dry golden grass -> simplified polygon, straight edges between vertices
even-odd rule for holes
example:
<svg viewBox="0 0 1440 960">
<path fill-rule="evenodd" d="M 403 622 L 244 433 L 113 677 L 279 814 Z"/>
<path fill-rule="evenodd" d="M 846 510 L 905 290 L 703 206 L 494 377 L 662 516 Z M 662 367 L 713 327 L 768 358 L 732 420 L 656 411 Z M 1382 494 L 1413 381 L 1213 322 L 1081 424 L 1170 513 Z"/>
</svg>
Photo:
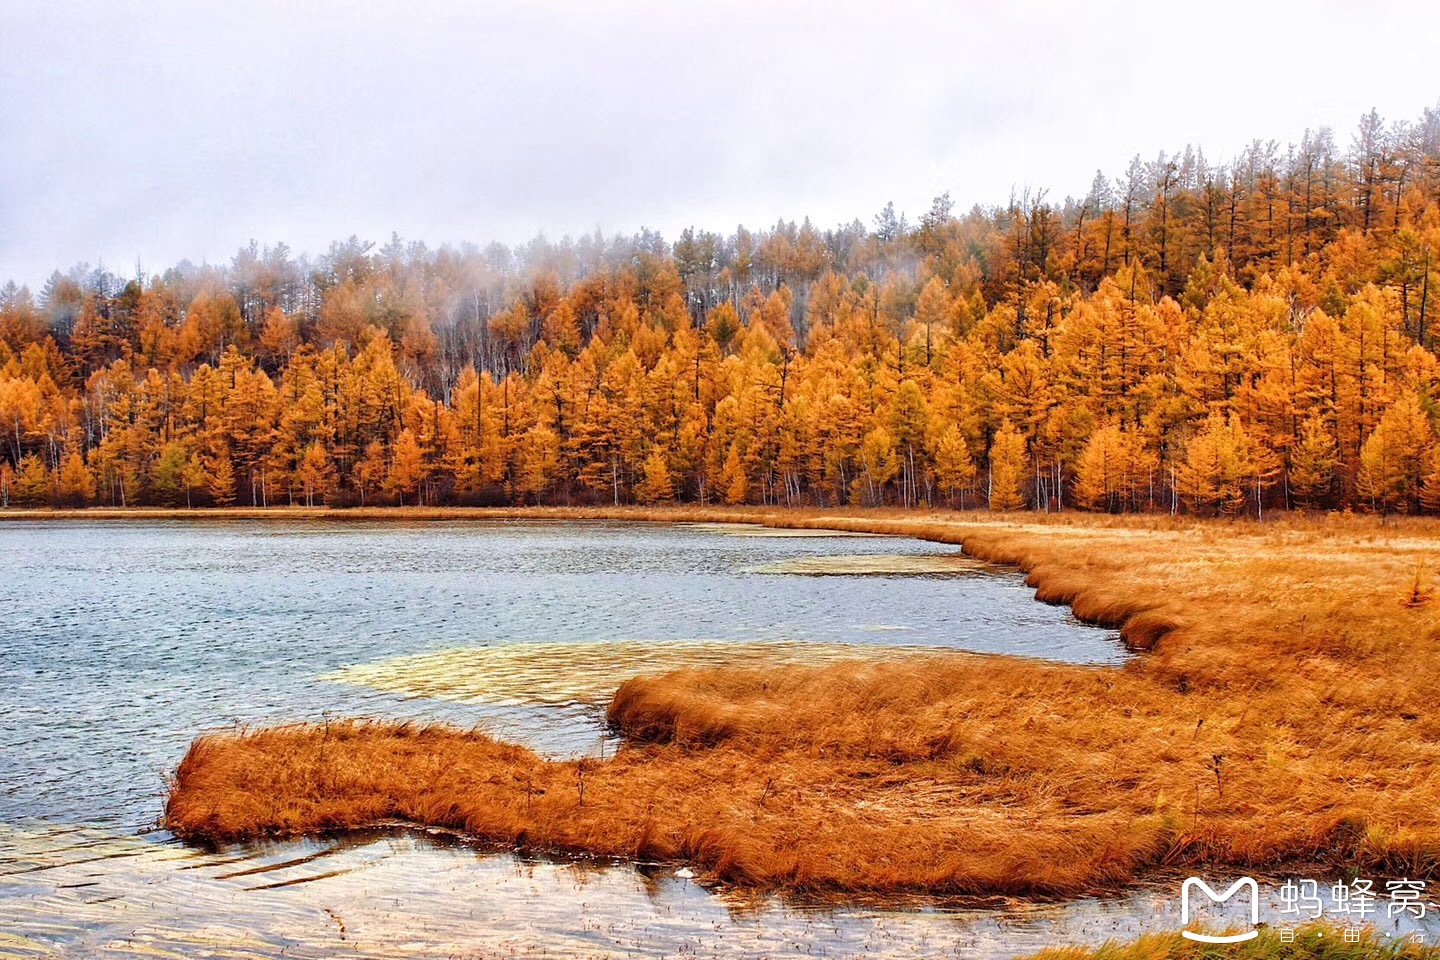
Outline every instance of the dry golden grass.
<svg viewBox="0 0 1440 960">
<path fill-rule="evenodd" d="M 1440 949 L 1406 940 L 1386 939 L 1375 933 L 1364 933 L 1357 942 L 1345 943 L 1340 930 L 1328 927 L 1314 926 L 1297 931 L 1292 943 L 1283 943 L 1277 930 L 1265 930 L 1255 939 L 1236 945 L 1220 948 L 1185 939 L 1178 934 L 1148 935 L 1127 943 L 1110 943 L 1094 949 L 1079 947 L 1051 949 L 1033 955 L 1027 960 L 1215 960 L 1222 957 L 1226 960 L 1432 960 L 1440 955 Z"/>
<path fill-rule="evenodd" d="M 1436 715 L 1440 605 L 1415 601 L 1417 569 L 1440 545 L 1440 523 L 1382 523 L 1368 518 L 1289 519 L 1263 525 L 1152 518 L 786 513 L 684 510 L 619 512 L 634 519 L 731 520 L 909 535 L 958 544 L 979 561 L 1020 564 L 1043 599 L 1072 604 L 1078 616 L 1119 627 L 1130 643 L 1149 652 L 1118 669 L 939 654 L 900 661 L 757 668 L 688 669 L 624 683 L 608 711 L 630 744 L 607 762 L 548 763 L 479 735 L 378 725 L 289 728 L 199 739 L 176 774 L 166 822 L 183 837 L 216 839 L 316 832 L 398 818 L 460 829 L 498 844 L 687 862 L 723 881 L 795 890 L 1066 895 L 1117 888 L 1159 868 L 1198 865 L 1263 870 L 1304 865 L 1433 877 L 1440 866 L 1440 715 Z M 547 511 L 548 516 L 617 516 L 615 511 Z"/>
</svg>

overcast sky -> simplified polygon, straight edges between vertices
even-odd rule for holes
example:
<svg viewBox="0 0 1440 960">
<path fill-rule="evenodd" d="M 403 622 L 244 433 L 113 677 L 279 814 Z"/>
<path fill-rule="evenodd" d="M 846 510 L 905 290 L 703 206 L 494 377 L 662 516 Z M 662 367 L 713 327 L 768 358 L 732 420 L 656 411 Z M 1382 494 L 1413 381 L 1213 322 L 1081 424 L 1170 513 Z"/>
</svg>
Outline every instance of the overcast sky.
<svg viewBox="0 0 1440 960">
<path fill-rule="evenodd" d="M 1374 106 L 1388 119 L 1412 119 L 1440 99 L 1440 19 L 1431 3 L 1105 2 L 1000 3 L 596 2 L 154 2 L 0 1 L 0 277 L 37 285 L 53 268 L 98 261 L 120 274 L 160 270 L 179 259 L 225 262 L 250 238 L 315 253 L 351 233 L 382 241 L 393 231 L 434 245 L 657 227 L 670 239 L 688 223 L 722 231 L 808 216 L 821 226 L 872 216 L 890 199 L 913 217 L 947 189 L 960 207 L 1004 201 L 1013 187 L 1045 186 L 1056 199 L 1085 193 L 1097 168 L 1119 175 L 1131 157 L 1200 143 L 1211 159 L 1228 159 L 1255 137 L 1296 141 L 1307 127 L 1332 126 L 1343 149 L 1360 114 Z"/>
</svg>

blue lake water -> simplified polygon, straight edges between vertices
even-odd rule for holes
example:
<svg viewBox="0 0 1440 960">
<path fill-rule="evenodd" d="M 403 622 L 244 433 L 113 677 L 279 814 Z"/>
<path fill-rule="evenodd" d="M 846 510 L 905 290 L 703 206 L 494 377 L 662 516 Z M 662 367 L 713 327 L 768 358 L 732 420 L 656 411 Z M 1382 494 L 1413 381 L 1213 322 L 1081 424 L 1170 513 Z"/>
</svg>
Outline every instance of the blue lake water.
<svg viewBox="0 0 1440 960">
<path fill-rule="evenodd" d="M 454 838 L 398 833 L 200 851 L 180 845 L 157 827 L 166 776 L 199 730 L 360 714 L 483 725 L 554 755 L 594 750 L 603 732 L 596 704 L 459 703 L 390 693 L 322 679 L 339 668 L 450 648 L 626 641 L 786 641 L 949 648 L 1115 665 L 1127 656 L 1112 633 L 1079 624 L 1063 609 L 1039 604 L 1016 571 L 968 568 L 941 574 L 810 575 L 759 571 L 845 557 L 915 558 L 954 554 L 957 549 L 902 538 L 769 535 L 711 525 L 520 522 L 275 521 L 0 521 L 5 580 L 0 598 L 0 957 L 61 956 L 289 957 L 570 956 L 1013 956 L 1053 944 L 1091 942 L 1174 925 L 1172 892 L 1147 890 L 1111 900 L 951 909 L 923 903 L 816 905 L 708 891 L 668 866 L 543 861 L 475 850 Z"/>
</svg>

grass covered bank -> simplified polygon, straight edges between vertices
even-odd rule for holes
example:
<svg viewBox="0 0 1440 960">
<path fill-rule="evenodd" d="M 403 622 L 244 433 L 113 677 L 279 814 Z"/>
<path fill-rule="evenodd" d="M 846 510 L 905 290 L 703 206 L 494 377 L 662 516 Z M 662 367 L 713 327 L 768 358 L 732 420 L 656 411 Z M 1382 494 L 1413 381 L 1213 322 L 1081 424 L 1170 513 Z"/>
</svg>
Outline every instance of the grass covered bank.
<svg viewBox="0 0 1440 960">
<path fill-rule="evenodd" d="M 1260 870 L 1302 865 L 1432 877 L 1440 864 L 1440 715 L 1436 715 L 1440 604 L 1430 603 L 1430 563 L 1440 554 L 1440 525 L 1426 520 L 1384 524 L 1370 518 L 1294 519 L 1263 525 L 1149 518 L 1053 517 L 677 510 L 434 511 L 432 516 L 741 520 L 916 536 L 958 544 L 979 560 L 1020 564 L 1043 600 L 1071 603 L 1080 617 L 1117 626 L 1145 655 L 1117 670 L 945 653 L 893 662 L 697 669 L 629 680 L 616 692 L 608 713 L 630 744 L 609 761 L 554 763 L 480 735 L 382 724 L 333 724 L 201 737 L 177 770 L 166 813 L 168 827 L 184 837 L 212 840 L 322 832 L 399 819 L 458 829 L 500 845 L 686 862 L 724 882 L 818 892 L 1004 893 L 1061 896 L 1115 888 L 1162 867 L 1221 866 Z M 391 511 L 375 516 L 432 518 L 426 511 Z"/>
<path fill-rule="evenodd" d="M 1440 955 L 1440 949 L 1408 941 L 1388 940 L 1373 934 L 1364 934 L 1358 942 L 1345 943 L 1339 929 L 1317 926 L 1298 931 L 1292 943 L 1283 943 L 1277 930 L 1262 930 L 1257 938 L 1241 944 L 1218 947 L 1187 940 L 1176 934 L 1144 936 L 1128 943 L 1112 943 L 1093 949 L 1079 947 L 1051 949 L 1031 956 L 1028 960 L 1210 960 L 1223 957 L 1227 960 L 1432 960 Z"/>
</svg>

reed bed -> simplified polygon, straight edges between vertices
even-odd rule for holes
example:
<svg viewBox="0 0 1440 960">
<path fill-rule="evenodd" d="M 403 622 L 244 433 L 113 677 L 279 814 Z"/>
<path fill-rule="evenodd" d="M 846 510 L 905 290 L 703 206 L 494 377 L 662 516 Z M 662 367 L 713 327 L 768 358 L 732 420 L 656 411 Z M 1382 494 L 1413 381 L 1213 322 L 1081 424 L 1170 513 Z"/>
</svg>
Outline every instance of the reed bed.
<svg viewBox="0 0 1440 960">
<path fill-rule="evenodd" d="M 1071 604 L 1077 616 L 1116 627 L 1142 655 L 1115 669 L 1008 658 L 917 654 L 899 661 L 693 668 L 628 680 L 613 694 L 607 713 L 628 744 L 608 761 L 549 762 L 476 733 L 361 722 L 204 736 L 196 741 L 174 776 L 165 822 L 180 836 L 211 841 L 344 830 L 397 819 L 457 829 L 498 845 L 685 863 L 718 882 L 795 891 L 1065 896 L 1114 890 L 1161 869 L 1223 867 L 1263 872 L 1294 868 L 1432 877 L 1440 870 L 1439 604 L 1433 603 L 1429 567 L 1440 544 L 1435 521 L 1292 517 L 1266 525 L 1164 518 L 676 509 L 669 510 L 493 511 L 487 515 L 759 522 L 781 527 L 908 535 L 958 545 L 974 560 L 1021 566 L 1043 601 Z"/>
</svg>

